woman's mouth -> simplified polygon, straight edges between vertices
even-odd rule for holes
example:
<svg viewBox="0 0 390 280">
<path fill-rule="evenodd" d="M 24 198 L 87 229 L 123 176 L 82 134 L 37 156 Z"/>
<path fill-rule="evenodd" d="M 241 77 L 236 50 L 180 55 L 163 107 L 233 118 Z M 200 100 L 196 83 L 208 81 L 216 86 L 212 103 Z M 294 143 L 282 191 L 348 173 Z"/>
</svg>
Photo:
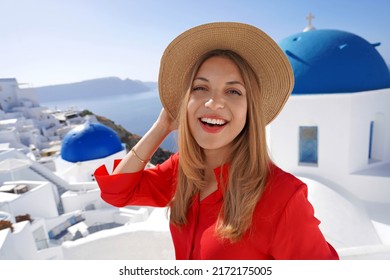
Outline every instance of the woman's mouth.
<svg viewBox="0 0 390 280">
<path fill-rule="evenodd" d="M 226 121 L 221 119 L 205 118 L 201 118 L 200 121 L 206 125 L 213 126 L 222 126 L 226 124 L 228 122 Z"/>
<path fill-rule="evenodd" d="M 212 133 L 216 133 L 222 130 L 223 128 L 228 122 L 225 120 L 217 118 L 211 118 L 203 117 L 199 119 L 200 121 L 201 127 L 207 132 Z"/>
</svg>

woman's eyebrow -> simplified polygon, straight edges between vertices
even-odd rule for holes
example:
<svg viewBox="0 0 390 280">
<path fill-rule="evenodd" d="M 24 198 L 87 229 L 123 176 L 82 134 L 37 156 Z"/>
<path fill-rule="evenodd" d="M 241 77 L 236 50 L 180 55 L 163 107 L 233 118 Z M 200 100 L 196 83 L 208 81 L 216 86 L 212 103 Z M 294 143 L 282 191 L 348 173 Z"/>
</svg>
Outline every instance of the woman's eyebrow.
<svg viewBox="0 0 390 280">
<path fill-rule="evenodd" d="M 233 80 L 234 81 L 229 81 L 225 83 L 228 85 L 233 85 L 238 84 L 244 87 L 245 87 L 243 83 L 242 82 Z M 207 82 L 208 82 L 210 81 L 206 78 L 202 77 L 197 77 L 193 80 L 196 81 L 194 80 L 199 80 Z"/>
<path fill-rule="evenodd" d="M 203 77 L 196 77 L 195 76 L 194 81 L 197 80 L 201 80 L 207 82 L 209 82 L 209 80 Z"/>
<path fill-rule="evenodd" d="M 231 85 L 239 84 L 240 85 L 244 87 L 245 87 L 243 83 L 239 81 L 228 81 L 230 82 L 226 82 L 226 84 Z"/>
</svg>

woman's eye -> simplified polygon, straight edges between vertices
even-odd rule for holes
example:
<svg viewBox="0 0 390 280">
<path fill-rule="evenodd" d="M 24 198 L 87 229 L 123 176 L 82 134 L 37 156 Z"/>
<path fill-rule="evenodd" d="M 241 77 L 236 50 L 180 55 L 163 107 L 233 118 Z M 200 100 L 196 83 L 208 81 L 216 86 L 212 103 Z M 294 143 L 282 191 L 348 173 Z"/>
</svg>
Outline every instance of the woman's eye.
<svg viewBox="0 0 390 280">
<path fill-rule="evenodd" d="M 207 89 L 205 87 L 201 86 L 196 86 L 194 87 L 193 87 L 192 91 L 204 91 Z"/>
<path fill-rule="evenodd" d="M 227 93 L 232 94 L 238 95 L 242 95 L 243 94 L 239 91 L 235 89 L 229 89 L 227 92 Z"/>
</svg>

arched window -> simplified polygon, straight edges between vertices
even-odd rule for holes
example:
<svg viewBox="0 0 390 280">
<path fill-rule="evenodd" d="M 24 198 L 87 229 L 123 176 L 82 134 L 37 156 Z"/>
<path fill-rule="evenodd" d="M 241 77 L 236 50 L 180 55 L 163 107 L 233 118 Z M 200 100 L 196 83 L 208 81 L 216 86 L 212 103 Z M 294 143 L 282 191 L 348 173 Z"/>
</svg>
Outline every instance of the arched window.
<svg viewBox="0 0 390 280">
<path fill-rule="evenodd" d="M 313 165 L 318 166 L 318 126 L 300 126 L 299 129 L 299 164 L 306 165 Z"/>
</svg>

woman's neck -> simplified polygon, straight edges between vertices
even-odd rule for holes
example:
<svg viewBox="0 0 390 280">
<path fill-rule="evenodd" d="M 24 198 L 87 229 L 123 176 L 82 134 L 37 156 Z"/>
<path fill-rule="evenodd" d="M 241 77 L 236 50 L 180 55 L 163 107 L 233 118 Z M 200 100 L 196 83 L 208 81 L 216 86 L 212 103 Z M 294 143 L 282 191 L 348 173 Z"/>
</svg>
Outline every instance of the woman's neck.
<svg viewBox="0 0 390 280">
<path fill-rule="evenodd" d="M 207 169 L 211 169 L 212 171 L 216 168 L 226 163 L 230 150 L 229 147 L 223 147 L 223 148 L 212 150 L 204 150 L 205 158 L 205 164 Z"/>
<path fill-rule="evenodd" d="M 202 200 L 209 195 L 214 192 L 217 188 L 217 179 L 214 172 L 214 169 L 224 164 L 227 158 L 230 151 L 229 147 L 224 147 L 220 149 L 210 150 L 204 150 L 205 158 L 205 175 L 204 179 L 205 183 L 204 189 L 200 190 L 200 200 Z"/>
<path fill-rule="evenodd" d="M 231 150 L 229 149 L 220 149 L 216 150 L 204 150 L 205 158 L 205 178 L 206 184 L 208 183 L 212 183 L 216 182 L 216 179 L 214 171 L 216 168 L 221 166 L 226 163 L 226 161 L 228 157 L 227 155 L 228 155 L 226 151 Z"/>
</svg>

